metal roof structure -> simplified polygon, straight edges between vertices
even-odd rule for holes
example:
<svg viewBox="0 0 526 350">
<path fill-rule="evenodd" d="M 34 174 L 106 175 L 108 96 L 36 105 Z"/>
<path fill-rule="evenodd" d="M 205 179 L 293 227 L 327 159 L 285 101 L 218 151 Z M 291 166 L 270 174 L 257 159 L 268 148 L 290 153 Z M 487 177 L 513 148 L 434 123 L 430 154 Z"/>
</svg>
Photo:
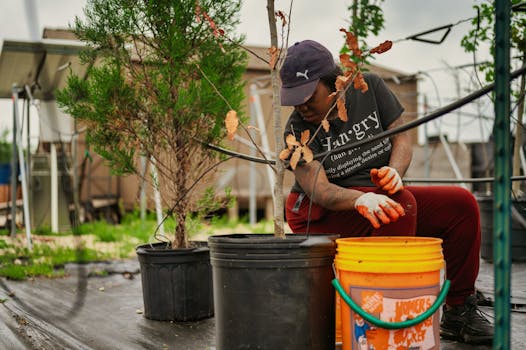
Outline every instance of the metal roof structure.
<svg viewBox="0 0 526 350">
<path fill-rule="evenodd" d="M 87 67 L 80 64 L 79 53 L 85 48 L 85 44 L 78 41 L 66 40 L 56 40 L 44 39 L 40 41 L 20 41 L 4 40 L 1 47 L 0 58 L 0 98 L 11 98 L 13 84 L 21 88 L 28 86 L 32 90 L 33 98 L 44 100 L 54 100 L 54 90 L 64 88 L 70 70 L 81 76 L 85 73 Z"/>
<path fill-rule="evenodd" d="M 19 164 L 25 224 L 28 248 L 31 249 L 31 237 L 28 182 L 31 177 L 26 171 L 24 153 L 21 146 L 22 142 L 22 125 L 24 117 L 29 120 L 29 108 L 25 115 L 19 111 L 19 98 L 27 99 L 32 104 L 36 99 L 44 101 L 53 101 L 56 90 L 65 87 L 69 75 L 73 73 L 79 76 L 86 74 L 87 66 L 82 64 L 78 54 L 86 48 L 85 44 L 76 41 L 43 39 L 42 41 L 25 41 L 3 40 L 0 52 L 0 98 L 12 98 L 13 106 L 13 156 L 10 164 L 13 169 Z M 51 144 L 52 163 L 51 167 L 51 202 L 52 230 L 58 231 L 56 222 L 58 222 L 57 184 L 56 180 L 58 171 L 56 164 L 56 152 L 53 144 Z M 16 198 L 17 180 L 15 176 L 11 176 L 11 186 L 12 198 L 11 217 L 16 218 Z M 16 220 L 11 220 L 11 234 L 14 235 L 16 231 Z M 28 153 L 27 163 L 31 164 Z"/>
</svg>

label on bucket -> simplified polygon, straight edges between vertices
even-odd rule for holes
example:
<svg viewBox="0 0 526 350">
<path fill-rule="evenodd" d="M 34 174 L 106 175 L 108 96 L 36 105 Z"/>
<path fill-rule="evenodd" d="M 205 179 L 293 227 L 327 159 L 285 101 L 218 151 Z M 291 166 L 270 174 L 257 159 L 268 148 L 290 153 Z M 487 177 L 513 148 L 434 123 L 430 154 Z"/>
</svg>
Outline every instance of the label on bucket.
<svg viewBox="0 0 526 350">
<path fill-rule="evenodd" d="M 350 319 L 352 343 L 352 349 L 365 350 L 374 350 L 386 349 L 399 350 L 404 349 L 419 350 L 438 349 L 439 345 L 438 313 L 416 326 L 395 330 L 390 330 L 374 327 L 357 314 L 350 312 Z M 384 321 L 391 322 L 399 322 L 414 318 L 429 309 L 435 300 L 439 286 L 404 289 L 367 289 L 351 286 L 351 298 L 368 313 Z"/>
</svg>

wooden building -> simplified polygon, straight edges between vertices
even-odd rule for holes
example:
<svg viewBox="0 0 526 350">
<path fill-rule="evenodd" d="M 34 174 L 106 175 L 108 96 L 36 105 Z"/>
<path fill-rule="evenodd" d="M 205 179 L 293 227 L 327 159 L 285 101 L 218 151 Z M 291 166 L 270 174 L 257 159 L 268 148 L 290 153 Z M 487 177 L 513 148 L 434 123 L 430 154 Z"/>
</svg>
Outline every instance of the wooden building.
<svg viewBox="0 0 526 350">
<path fill-rule="evenodd" d="M 77 139 L 76 163 L 81 184 L 80 200 L 89 208 L 106 207 L 118 201 L 127 210 L 139 207 L 140 189 L 141 182 L 137 176 L 118 177 L 113 175 L 103 159 L 86 148 L 83 134 Z M 262 210 L 267 218 L 272 218 L 272 172 L 267 165 L 236 158 L 226 162 L 219 167 L 213 178 L 209 179 L 202 186 L 214 185 L 218 191 L 230 186 L 233 195 L 237 198 L 237 206 L 230 212 L 235 216 L 238 210 L 248 209 L 251 200 L 255 202 L 258 209 Z M 272 112 L 272 99 L 268 64 L 257 57 L 268 58 L 267 48 L 259 47 L 249 47 L 249 59 L 245 79 L 245 93 L 247 97 L 244 114 L 254 129 L 250 129 L 260 148 L 273 150 L 266 157 L 273 158 L 274 143 Z M 417 115 L 417 78 L 413 75 L 409 75 L 390 69 L 374 65 L 367 68 L 383 78 L 400 100 L 409 119 L 414 119 Z M 240 153 L 262 157 L 251 146 L 245 133 L 241 131 L 234 141 L 224 141 L 228 148 Z M 49 39 L 77 40 L 71 32 L 61 29 L 45 29 L 43 37 Z M 293 182 L 292 172 L 286 171 L 283 193 L 286 197 Z M 292 107 L 282 107 L 281 116 L 283 127 L 292 109 Z M 151 199 L 153 192 L 150 188 L 145 191 Z M 416 129 L 411 131 L 416 144 Z M 167 179 L 160 179 L 161 184 Z M 152 203 L 149 199 L 149 206 L 152 207 Z"/>
</svg>

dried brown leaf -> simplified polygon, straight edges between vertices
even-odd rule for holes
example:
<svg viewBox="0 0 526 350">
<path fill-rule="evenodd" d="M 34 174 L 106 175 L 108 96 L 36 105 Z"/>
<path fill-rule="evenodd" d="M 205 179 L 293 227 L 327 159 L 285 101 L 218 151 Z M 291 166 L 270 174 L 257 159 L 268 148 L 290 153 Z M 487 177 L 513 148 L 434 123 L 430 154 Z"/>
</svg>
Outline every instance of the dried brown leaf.
<svg viewBox="0 0 526 350">
<path fill-rule="evenodd" d="M 370 50 L 370 52 L 371 54 L 376 53 L 380 54 L 385 52 L 391 49 L 393 43 L 392 42 L 392 41 L 387 40 L 385 41 L 376 47 Z"/>
<path fill-rule="evenodd" d="M 307 162 L 305 163 L 310 163 L 314 159 L 312 150 L 307 146 L 303 146 L 302 149 L 303 159 Z"/>
<path fill-rule="evenodd" d="M 362 93 L 364 93 L 368 90 L 368 86 L 364 79 L 363 74 L 359 71 L 356 76 L 354 80 L 354 88 L 358 90 L 361 90 Z"/>
<path fill-rule="evenodd" d="M 285 148 L 280 152 L 279 157 L 281 160 L 285 160 L 289 158 L 292 152 L 291 151 L 289 148 Z"/>
<path fill-rule="evenodd" d="M 292 134 L 288 134 L 286 138 L 286 143 L 288 146 L 288 148 L 292 150 L 294 146 L 300 146 L 300 144 Z"/>
<path fill-rule="evenodd" d="M 239 124 L 239 120 L 237 117 L 237 112 L 234 110 L 230 110 L 227 114 L 225 119 L 225 123 L 228 135 L 229 140 L 233 140 Z"/>
<path fill-rule="evenodd" d="M 329 132 L 330 126 L 330 124 L 328 120 L 327 119 L 323 119 L 321 123 L 323 128 L 326 131 L 324 132 Z"/>
<path fill-rule="evenodd" d="M 278 56 L 278 49 L 274 46 L 268 49 L 268 51 L 270 56 L 269 65 L 271 70 L 274 70 L 277 62 Z"/>
<path fill-rule="evenodd" d="M 343 67 L 353 72 L 357 68 L 357 64 L 353 61 L 351 59 L 349 54 L 347 54 L 343 53 L 345 54 L 340 54 L 340 61 Z"/>
<path fill-rule="evenodd" d="M 327 96 L 326 101 L 326 102 L 328 105 L 332 105 L 336 96 L 338 95 L 338 91 L 334 91 L 336 92 L 333 92 Z"/>
<path fill-rule="evenodd" d="M 345 105 L 345 101 L 342 97 L 338 98 L 337 103 L 338 115 L 339 119 L 345 122 L 348 120 L 346 107 Z"/>
<path fill-rule="evenodd" d="M 301 147 L 297 147 L 291 157 L 290 161 L 290 165 L 293 170 L 296 168 L 297 164 L 301 158 Z"/>
<path fill-rule="evenodd" d="M 305 129 L 307 130 L 302 131 L 301 136 L 301 145 L 306 145 L 308 143 L 310 136 L 310 131 L 309 129 Z"/>
<path fill-rule="evenodd" d="M 285 27 L 287 23 L 286 15 L 280 10 L 279 10 L 275 12 L 276 16 L 280 18 L 282 22 L 282 27 Z"/>
<path fill-rule="evenodd" d="M 350 32 L 343 28 L 341 28 L 340 31 L 345 33 L 346 35 L 346 43 L 350 51 L 352 51 L 355 56 L 360 57 L 361 57 L 362 53 L 362 52 L 359 48 L 358 40 L 356 36 L 351 32 Z"/>
<path fill-rule="evenodd" d="M 345 76 L 339 75 L 336 80 L 335 85 L 337 91 L 343 91 L 348 84 L 349 84 L 351 80 L 349 76 Z"/>
</svg>

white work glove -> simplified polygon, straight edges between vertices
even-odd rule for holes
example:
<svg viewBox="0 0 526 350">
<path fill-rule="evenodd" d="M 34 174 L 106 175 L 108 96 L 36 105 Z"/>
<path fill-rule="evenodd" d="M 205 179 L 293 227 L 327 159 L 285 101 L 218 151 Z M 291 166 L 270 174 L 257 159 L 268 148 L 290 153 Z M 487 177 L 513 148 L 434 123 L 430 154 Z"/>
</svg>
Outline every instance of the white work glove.
<svg viewBox="0 0 526 350">
<path fill-rule="evenodd" d="M 354 205 L 356 210 L 363 216 L 370 221 L 373 227 L 377 230 L 382 224 L 386 224 L 397 221 L 400 216 L 404 216 L 405 212 L 402 206 L 388 197 L 384 195 L 369 192 L 359 196 Z"/>
<path fill-rule="evenodd" d="M 373 168 L 370 172 L 371 177 L 371 181 L 379 188 L 388 192 L 388 194 L 393 194 L 404 188 L 403 187 L 402 180 L 396 169 L 388 166 L 385 166 L 379 169 Z"/>
</svg>

